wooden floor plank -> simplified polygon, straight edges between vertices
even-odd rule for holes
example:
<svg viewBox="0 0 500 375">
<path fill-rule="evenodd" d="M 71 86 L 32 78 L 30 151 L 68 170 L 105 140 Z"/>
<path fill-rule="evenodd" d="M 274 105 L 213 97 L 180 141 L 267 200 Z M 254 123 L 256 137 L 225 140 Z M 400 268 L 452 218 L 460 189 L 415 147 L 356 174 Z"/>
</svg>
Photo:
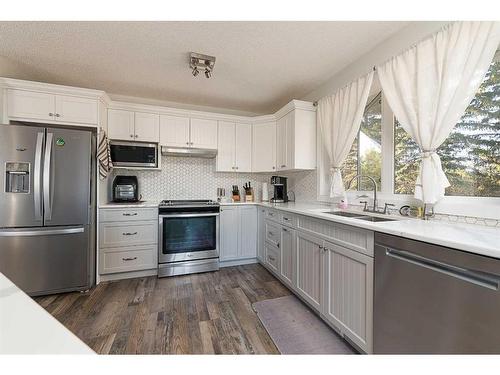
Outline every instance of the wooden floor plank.
<svg viewBox="0 0 500 375">
<path fill-rule="evenodd" d="M 87 293 L 70 293 L 34 298 L 38 303 L 97 352 L 104 354 L 277 354 L 278 350 L 250 305 L 256 301 L 280 297 L 291 293 L 261 265 L 252 264 L 242 266 L 222 268 L 221 271 L 165 278 L 147 277 L 101 283 Z"/>
</svg>

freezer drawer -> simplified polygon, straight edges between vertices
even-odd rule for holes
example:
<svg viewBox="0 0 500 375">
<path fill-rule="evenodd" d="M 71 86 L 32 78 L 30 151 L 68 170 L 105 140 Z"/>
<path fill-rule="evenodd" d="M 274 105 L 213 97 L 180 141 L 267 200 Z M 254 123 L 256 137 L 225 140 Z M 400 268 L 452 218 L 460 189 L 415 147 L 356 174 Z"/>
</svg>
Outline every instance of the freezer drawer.
<svg viewBox="0 0 500 375">
<path fill-rule="evenodd" d="M 79 226 L 77 227 L 35 228 L 27 230 L 0 230 L 0 271 L 25 292 L 31 295 L 48 294 L 64 291 L 88 289 L 90 285 L 89 230 L 89 226 Z"/>
<path fill-rule="evenodd" d="M 374 341 L 374 352 L 380 354 L 406 353 L 411 354 L 441 354 L 500 353 L 500 260 L 403 238 L 377 233 L 375 239 Z"/>
</svg>

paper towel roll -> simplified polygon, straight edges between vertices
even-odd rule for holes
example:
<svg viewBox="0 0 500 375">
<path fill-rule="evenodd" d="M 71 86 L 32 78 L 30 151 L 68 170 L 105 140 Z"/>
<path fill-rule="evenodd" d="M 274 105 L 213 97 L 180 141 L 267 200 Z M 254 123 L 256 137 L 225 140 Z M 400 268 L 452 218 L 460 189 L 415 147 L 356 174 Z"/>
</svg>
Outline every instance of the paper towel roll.
<svg viewBox="0 0 500 375">
<path fill-rule="evenodd" d="M 269 201 L 269 197 L 268 184 L 264 182 L 262 185 L 262 201 L 265 202 Z"/>
</svg>

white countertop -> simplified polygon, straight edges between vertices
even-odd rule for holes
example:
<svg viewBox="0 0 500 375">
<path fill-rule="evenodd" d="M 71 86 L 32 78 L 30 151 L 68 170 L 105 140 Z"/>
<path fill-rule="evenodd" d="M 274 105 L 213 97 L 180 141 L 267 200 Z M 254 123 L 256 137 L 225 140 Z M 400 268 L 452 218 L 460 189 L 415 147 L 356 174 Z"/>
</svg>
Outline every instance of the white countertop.
<svg viewBox="0 0 500 375">
<path fill-rule="evenodd" d="M 270 207 L 281 210 L 346 224 L 371 230 L 426 242 L 483 255 L 500 258 L 500 229 L 469 224 L 447 223 L 431 220 L 426 221 L 421 219 L 405 218 L 398 215 L 387 216 L 397 221 L 377 222 L 370 222 L 357 219 L 331 215 L 323 211 L 337 210 L 329 205 L 310 203 L 283 203 L 279 204 L 259 203 L 260 206 Z"/>
<path fill-rule="evenodd" d="M 66 328 L 1 273 L 0 274 L 0 354 L 96 354 L 76 336 Z"/>
<path fill-rule="evenodd" d="M 120 203 L 112 202 L 101 204 L 99 204 L 99 208 L 157 208 L 159 204 L 159 202 L 153 201 L 139 201 L 141 202 L 133 203 Z"/>
<path fill-rule="evenodd" d="M 307 202 L 293 202 L 283 203 L 255 202 L 223 202 L 220 206 L 257 205 L 262 206 L 336 222 L 403 237 L 422 241 L 483 255 L 500 258 L 500 229 L 470 224 L 449 223 L 432 220 L 426 221 L 418 219 L 406 218 L 396 215 L 389 216 L 389 218 L 398 220 L 385 222 L 369 222 L 347 217 L 334 216 L 323 211 L 337 210 L 332 206 L 323 203 Z M 158 207 L 158 202 L 147 201 L 135 204 L 127 204 L 111 203 L 99 206 L 102 208 Z"/>
</svg>

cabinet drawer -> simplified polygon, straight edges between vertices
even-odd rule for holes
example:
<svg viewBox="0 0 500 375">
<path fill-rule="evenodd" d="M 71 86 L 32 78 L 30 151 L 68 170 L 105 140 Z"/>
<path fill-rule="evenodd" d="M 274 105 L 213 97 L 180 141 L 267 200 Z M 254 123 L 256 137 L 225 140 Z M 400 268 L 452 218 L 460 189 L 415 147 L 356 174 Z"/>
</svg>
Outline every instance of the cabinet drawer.
<svg viewBox="0 0 500 375">
<path fill-rule="evenodd" d="M 270 244 L 266 244 L 265 249 L 266 249 L 265 254 L 265 262 L 268 267 L 279 275 L 280 269 L 280 251 L 276 248 Z"/>
<path fill-rule="evenodd" d="M 266 231 L 266 240 L 270 242 L 272 244 L 277 247 L 279 247 L 279 245 L 281 234 L 281 230 L 280 226 L 269 221 L 266 221 L 265 229 Z"/>
<path fill-rule="evenodd" d="M 100 222 L 114 222 L 137 221 L 154 220 L 158 220 L 158 208 L 140 208 L 134 209 L 130 208 L 122 209 L 117 209 L 102 208 L 100 211 Z"/>
<path fill-rule="evenodd" d="M 273 210 L 267 210 L 266 213 L 266 218 L 270 219 L 271 220 L 279 221 L 279 215 L 277 211 Z"/>
<path fill-rule="evenodd" d="M 157 246 L 140 246 L 142 247 L 128 248 L 121 248 L 117 250 L 106 250 L 101 252 L 100 263 L 101 268 L 100 273 L 102 274 L 133 271 L 152 269 L 157 267 Z"/>
<path fill-rule="evenodd" d="M 374 237 L 374 233 L 371 231 L 356 227 L 319 219 L 302 216 L 300 216 L 298 222 L 298 228 L 311 234 L 319 234 L 325 239 L 332 242 L 367 255 L 373 257 Z"/>
<path fill-rule="evenodd" d="M 155 221 L 149 221 L 147 222 L 121 222 L 101 223 L 100 228 L 100 247 L 102 248 L 128 246 L 151 244 L 157 244 L 158 223 Z"/>
<path fill-rule="evenodd" d="M 287 225 L 293 227 L 297 227 L 297 217 L 291 214 L 287 213 L 280 213 L 279 215 L 280 221 L 282 224 Z"/>
</svg>

